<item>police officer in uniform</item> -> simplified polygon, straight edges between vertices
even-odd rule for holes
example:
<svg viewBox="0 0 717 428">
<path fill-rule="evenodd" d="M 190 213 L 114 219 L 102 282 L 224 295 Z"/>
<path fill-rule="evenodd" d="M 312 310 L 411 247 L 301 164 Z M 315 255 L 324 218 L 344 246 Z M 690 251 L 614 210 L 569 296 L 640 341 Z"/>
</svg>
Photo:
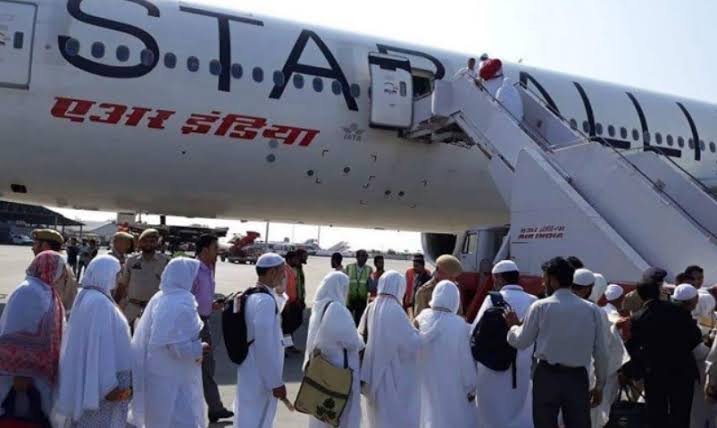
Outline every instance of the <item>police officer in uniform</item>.
<svg viewBox="0 0 717 428">
<path fill-rule="evenodd" d="M 64 238 L 58 231 L 51 229 L 37 229 L 32 232 L 33 243 L 32 250 L 35 256 L 44 251 L 50 251 L 61 252 L 65 242 Z M 73 274 L 73 270 L 66 262 L 65 266 L 66 274 L 58 283 L 54 285 L 59 294 L 65 309 L 66 314 L 68 316 L 77 293 L 78 286 Z"/>
<path fill-rule="evenodd" d="M 130 325 L 134 326 L 134 321 L 139 317 L 151 298 L 159 289 L 162 273 L 169 261 L 168 257 L 158 252 L 160 236 L 158 231 L 153 229 L 147 229 L 140 235 L 139 244 L 140 253 L 128 257 L 122 271 L 118 286 L 117 298 L 121 301 L 125 296 L 127 299 L 123 306 L 123 311 Z"/>
<path fill-rule="evenodd" d="M 126 232 L 118 232 L 112 237 L 111 249 L 109 253 L 119 261 L 122 266 L 125 264 L 127 256 L 133 252 L 134 242 L 134 236 Z"/>
</svg>

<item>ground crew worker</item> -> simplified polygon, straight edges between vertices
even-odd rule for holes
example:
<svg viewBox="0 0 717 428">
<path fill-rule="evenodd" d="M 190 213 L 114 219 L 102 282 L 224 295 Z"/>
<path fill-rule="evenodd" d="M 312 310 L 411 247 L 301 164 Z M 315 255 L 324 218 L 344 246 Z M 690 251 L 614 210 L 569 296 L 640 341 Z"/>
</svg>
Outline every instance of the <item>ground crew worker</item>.
<svg viewBox="0 0 717 428">
<path fill-rule="evenodd" d="M 349 293 L 347 307 L 352 314 L 357 327 L 366 308 L 368 300 L 368 283 L 372 273 L 372 268 L 366 264 L 368 260 L 368 254 L 366 250 L 358 250 L 356 253 L 357 262 L 346 266 L 345 271 L 350 278 Z"/>
<path fill-rule="evenodd" d="M 158 252 L 160 236 L 158 231 L 153 229 L 147 229 L 140 235 L 139 244 L 140 253 L 128 257 L 119 280 L 117 298 L 121 300 L 126 296 L 128 299 L 124 306 L 123 311 L 130 325 L 134 326 L 134 321 L 139 317 L 151 298 L 159 289 L 162 273 L 169 261 L 168 257 Z"/>
<path fill-rule="evenodd" d="M 63 236 L 55 230 L 49 229 L 37 229 L 32 232 L 33 245 L 32 248 L 33 254 L 36 256 L 42 252 L 49 251 L 61 252 L 64 241 Z M 65 309 L 66 314 L 68 316 L 77 293 L 78 286 L 73 274 L 73 269 L 65 262 L 65 267 L 66 273 L 55 286 L 59 294 Z"/>
<path fill-rule="evenodd" d="M 428 308 L 434 290 L 439 282 L 447 280 L 457 284 L 458 277 L 462 274 L 463 270 L 461 262 L 455 257 L 451 255 L 441 255 L 436 262 L 436 269 L 433 277 L 419 288 L 415 296 L 415 304 L 412 309 L 413 317 L 418 316 L 424 309 Z M 459 304 L 457 315 L 464 316 L 463 304 Z"/>
<path fill-rule="evenodd" d="M 126 232 L 117 232 L 112 238 L 110 255 L 114 256 L 120 263 L 122 267 L 125 264 L 127 255 L 133 253 L 134 241 L 134 236 Z"/>
</svg>

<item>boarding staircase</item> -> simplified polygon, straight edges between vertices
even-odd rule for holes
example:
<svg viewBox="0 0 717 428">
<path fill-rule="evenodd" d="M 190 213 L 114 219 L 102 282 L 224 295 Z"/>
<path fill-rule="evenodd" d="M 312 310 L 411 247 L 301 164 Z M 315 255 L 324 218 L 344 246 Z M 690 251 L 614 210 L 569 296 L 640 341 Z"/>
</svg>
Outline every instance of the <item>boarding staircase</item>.
<svg viewBox="0 0 717 428">
<path fill-rule="evenodd" d="M 674 275 L 692 263 L 704 266 L 707 280 L 717 280 L 717 201 L 710 192 L 672 160 L 652 150 L 617 150 L 607 142 L 582 134 L 533 93 L 521 85 L 515 84 L 523 103 L 523 117 L 515 117 L 485 89 L 466 79 L 437 81 L 433 95 L 415 102 L 413 126 L 405 134 L 406 138 L 420 141 L 458 144 L 479 150 L 489 161 L 490 175 L 510 211 L 510 252 L 525 272 L 540 272 L 540 263 L 548 257 L 573 254 L 583 257 L 591 267 L 613 280 L 634 281 L 647 266 L 662 266 Z"/>
</svg>

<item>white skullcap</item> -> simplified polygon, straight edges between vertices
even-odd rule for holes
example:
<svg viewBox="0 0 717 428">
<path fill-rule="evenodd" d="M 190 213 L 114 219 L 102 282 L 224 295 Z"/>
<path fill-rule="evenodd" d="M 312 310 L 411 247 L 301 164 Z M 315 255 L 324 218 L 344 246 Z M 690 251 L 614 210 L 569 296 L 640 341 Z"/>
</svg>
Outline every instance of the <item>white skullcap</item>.
<svg viewBox="0 0 717 428">
<path fill-rule="evenodd" d="M 605 297 L 607 301 L 613 301 L 620 298 L 624 293 L 624 289 L 620 286 L 615 284 L 610 284 L 607 288 L 605 292 Z"/>
<path fill-rule="evenodd" d="M 284 258 L 277 254 L 273 253 L 266 253 L 259 257 L 258 262 L 257 260 L 256 266 L 260 268 L 272 268 L 283 265 L 285 263 Z"/>
<path fill-rule="evenodd" d="M 595 276 L 593 272 L 587 269 L 582 268 L 576 270 L 574 274 L 573 280 L 573 284 L 580 286 L 585 286 L 585 287 L 594 285 L 595 281 Z"/>
<path fill-rule="evenodd" d="M 696 288 L 689 284 L 681 284 L 676 287 L 672 297 L 674 300 L 682 302 L 692 300 L 698 296 L 698 292 Z"/>
<path fill-rule="evenodd" d="M 494 266 L 492 270 L 492 274 L 499 274 L 509 272 L 520 272 L 516 264 L 516 263 L 511 260 L 504 260 L 499 262 Z"/>
</svg>

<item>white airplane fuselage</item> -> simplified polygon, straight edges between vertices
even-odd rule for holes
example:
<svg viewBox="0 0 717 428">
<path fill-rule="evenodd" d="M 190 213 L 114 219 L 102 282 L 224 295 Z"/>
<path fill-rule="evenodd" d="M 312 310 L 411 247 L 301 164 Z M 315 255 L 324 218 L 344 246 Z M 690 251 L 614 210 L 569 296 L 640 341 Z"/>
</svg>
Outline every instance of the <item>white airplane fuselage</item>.
<svg viewBox="0 0 717 428">
<path fill-rule="evenodd" d="M 487 170 L 487 159 L 479 150 L 447 144 L 426 144 L 402 139 L 397 131 L 369 128 L 369 52 L 381 52 L 405 56 L 414 68 L 438 78 L 452 78 L 468 56 L 221 9 L 200 3 L 159 0 L 41 0 L 22 2 L 0 0 L 0 28 L 8 27 L 5 44 L 0 44 L 0 198 L 63 207 L 207 217 L 237 218 L 443 232 L 458 232 L 473 224 L 502 224 L 510 216 Z M 504 70 L 513 81 L 523 81 L 587 134 L 608 138 L 618 147 L 637 151 L 649 145 L 667 149 L 674 160 L 709 187 L 717 185 L 715 142 L 717 138 L 716 105 L 506 63 Z M 34 28 L 21 23 L 35 12 Z M 24 32 L 22 43 L 12 46 L 17 32 Z M 20 55 L 31 43 L 27 64 Z"/>
</svg>

